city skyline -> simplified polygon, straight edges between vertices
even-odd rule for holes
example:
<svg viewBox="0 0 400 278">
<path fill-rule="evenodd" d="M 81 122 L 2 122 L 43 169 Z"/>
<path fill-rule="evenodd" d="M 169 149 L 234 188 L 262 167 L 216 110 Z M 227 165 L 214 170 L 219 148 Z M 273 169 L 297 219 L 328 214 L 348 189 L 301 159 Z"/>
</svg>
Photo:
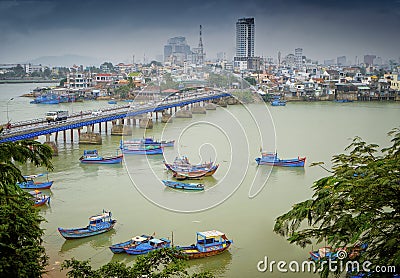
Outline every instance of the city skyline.
<svg viewBox="0 0 400 278">
<path fill-rule="evenodd" d="M 82 2 L 75 0 L 70 1 L 17 0 L 0 2 L 0 63 L 26 62 L 42 56 L 52 56 L 75 55 L 91 57 L 100 61 L 122 62 L 130 63 L 135 55 L 135 62 L 151 61 L 161 54 L 165 43 L 170 37 L 183 36 L 192 48 L 197 46 L 199 41 L 199 25 L 203 26 L 203 45 L 208 59 L 215 58 L 217 53 L 224 52 L 231 61 L 235 55 L 235 24 L 239 18 L 255 17 L 255 56 L 270 57 L 277 59 L 279 50 L 283 57 L 294 52 L 296 48 L 302 48 L 305 56 L 321 63 L 325 60 L 346 56 L 348 61 L 354 62 L 356 55 L 361 62 L 363 55 L 375 55 L 385 60 L 392 58 L 398 61 L 400 40 L 397 33 L 400 22 L 400 0 L 383 0 L 377 5 L 370 1 L 325 1 L 323 6 L 317 1 L 271 0 L 265 1 L 253 0 L 244 2 L 236 1 L 206 1 L 195 3 L 177 0 L 167 2 L 157 1 L 150 2 L 120 1 L 108 2 L 103 0 L 97 1 L 90 0 Z"/>
</svg>

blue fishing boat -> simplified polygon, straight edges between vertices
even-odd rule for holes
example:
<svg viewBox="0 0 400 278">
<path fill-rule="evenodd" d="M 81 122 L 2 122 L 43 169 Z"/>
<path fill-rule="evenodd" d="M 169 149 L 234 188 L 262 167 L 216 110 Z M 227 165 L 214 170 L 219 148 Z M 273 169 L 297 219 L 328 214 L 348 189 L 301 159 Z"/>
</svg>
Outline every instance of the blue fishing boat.
<svg viewBox="0 0 400 278">
<path fill-rule="evenodd" d="M 66 239 L 73 239 L 87 237 L 92 236 L 103 233 L 109 231 L 113 228 L 116 223 L 116 219 L 112 219 L 111 212 L 102 210 L 104 211 L 100 214 L 89 217 L 89 225 L 83 228 L 75 228 L 67 229 L 58 227 L 58 230 L 62 236 Z"/>
<path fill-rule="evenodd" d="M 29 193 L 32 197 L 33 202 L 34 200 L 34 207 L 36 207 L 44 205 L 47 203 L 48 204 L 50 204 L 50 196 L 48 196 L 41 193 L 43 192 L 36 190 L 32 191 L 29 192 Z"/>
<path fill-rule="evenodd" d="M 292 167 L 304 167 L 305 161 L 306 161 L 306 157 L 300 157 L 292 159 L 279 159 L 277 153 L 266 152 L 262 152 L 262 154 L 261 158 L 257 158 L 255 159 L 258 165 L 262 165 L 264 164 L 273 166 Z"/>
<path fill-rule="evenodd" d="M 107 104 L 117 104 L 117 101 L 113 100 L 111 100 L 107 102 L 109 103 Z"/>
<path fill-rule="evenodd" d="M 122 141 L 121 139 L 120 144 L 120 148 L 123 154 L 132 154 L 149 155 L 162 154 L 163 152 L 163 147 L 160 145 L 149 145 L 139 144 L 135 141 Z"/>
<path fill-rule="evenodd" d="M 84 152 L 83 156 L 79 159 L 81 163 L 88 164 L 116 164 L 121 163 L 123 158 L 123 154 L 118 155 L 114 156 L 104 157 L 98 155 L 98 151 L 96 150 L 84 150 Z"/>
<path fill-rule="evenodd" d="M 43 182 L 35 182 L 35 179 L 43 176 L 48 174 L 46 173 L 41 173 L 43 174 L 32 175 L 22 176 L 27 180 L 23 182 L 18 182 L 17 184 L 20 188 L 25 189 L 50 189 L 53 183 L 53 181 L 49 181 L 47 175 L 47 181 Z"/>
<path fill-rule="evenodd" d="M 233 241 L 228 239 L 225 234 L 219 231 L 215 230 L 210 230 L 212 231 L 197 232 L 197 237 L 196 244 L 189 246 L 177 246 L 176 248 L 183 253 L 183 255 L 189 259 L 194 259 L 208 257 L 220 254 L 229 248 Z M 181 257 L 181 254 L 176 256 Z"/>
<path fill-rule="evenodd" d="M 147 243 L 152 237 L 147 235 L 142 235 L 140 236 L 136 236 L 129 240 L 121 243 L 115 244 L 109 247 L 112 252 L 115 253 L 124 253 L 125 251 L 124 247 L 125 248 L 129 248 L 138 246 L 138 245 L 143 243 Z"/>
<path fill-rule="evenodd" d="M 130 247 L 125 247 L 124 249 L 127 254 L 132 255 L 137 255 L 146 254 L 157 249 L 167 248 L 171 247 L 170 246 L 171 241 L 167 239 L 163 238 L 157 239 L 159 238 L 152 238 L 147 242 L 143 243 L 136 246 Z"/>
<path fill-rule="evenodd" d="M 334 102 L 341 103 L 346 103 L 353 102 L 353 100 L 345 99 L 338 99 L 334 100 Z"/>
<path fill-rule="evenodd" d="M 146 137 L 148 138 L 138 139 L 133 139 L 128 141 L 124 141 L 124 143 L 128 144 L 132 144 L 150 146 L 154 146 L 169 147 L 173 147 L 175 142 L 175 140 L 171 140 L 167 141 L 168 140 L 162 140 L 158 141 L 153 139 L 154 138 Z"/>
<path fill-rule="evenodd" d="M 284 100 L 273 100 L 272 102 L 271 100 L 271 105 L 274 106 L 284 106 L 286 105 L 286 101 Z"/>
<path fill-rule="evenodd" d="M 165 186 L 176 189 L 186 190 L 193 191 L 193 190 L 195 191 L 204 190 L 204 184 L 198 183 L 185 183 L 167 180 L 162 180 Z"/>
</svg>

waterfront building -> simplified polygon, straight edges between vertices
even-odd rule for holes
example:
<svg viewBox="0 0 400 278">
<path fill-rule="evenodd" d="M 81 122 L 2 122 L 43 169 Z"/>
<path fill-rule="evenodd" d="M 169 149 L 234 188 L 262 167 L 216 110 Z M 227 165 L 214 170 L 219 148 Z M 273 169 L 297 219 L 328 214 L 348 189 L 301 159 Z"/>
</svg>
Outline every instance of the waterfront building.
<svg viewBox="0 0 400 278">
<path fill-rule="evenodd" d="M 90 73 L 86 72 L 81 72 L 75 71 L 77 72 L 71 72 L 67 74 L 67 79 L 65 83 L 64 82 L 64 87 L 74 89 L 87 88 L 92 86 L 93 85 L 93 81 Z"/>
</svg>

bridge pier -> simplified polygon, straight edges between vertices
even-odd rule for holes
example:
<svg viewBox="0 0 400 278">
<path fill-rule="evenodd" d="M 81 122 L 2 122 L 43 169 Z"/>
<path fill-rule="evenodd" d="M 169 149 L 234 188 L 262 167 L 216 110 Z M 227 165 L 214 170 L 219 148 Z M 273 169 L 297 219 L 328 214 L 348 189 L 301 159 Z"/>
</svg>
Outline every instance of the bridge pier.
<svg viewBox="0 0 400 278">
<path fill-rule="evenodd" d="M 132 130 L 129 126 L 121 125 L 113 125 L 111 129 L 111 135 L 120 136 L 128 136 L 132 135 Z"/>
<path fill-rule="evenodd" d="M 183 109 L 180 110 L 175 113 L 175 117 L 178 118 L 192 118 L 192 111 Z"/>
<path fill-rule="evenodd" d="M 81 133 L 79 137 L 79 144 L 88 144 L 101 145 L 102 143 L 102 139 L 100 134 L 99 133 L 87 132 L 85 133 Z"/>
<path fill-rule="evenodd" d="M 107 123 L 108 123 L 106 120 L 105 125 L 105 131 L 106 135 L 108 132 L 108 128 Z"/>
<path fill-rule="evenodd" d="M 172 121 L 172 115 L 167 113 L 162 113 L 162 115 L 161 122 L 164 123 L 171 123 Z"/>
<path fill-rule="evenodd" d="M 147 116 L 143 117 L 143 118 L 139 120 L 139 126 L 140 128 L 151 129 L 153 128 L 153 122 L 152 118 L 149 118 Z"/>
<path fill-rule="evenodd" d="M 70 141 L 73 142 L 73 129 L 70 129 Z"/>
<path fill-rule="evenodd" d="M 59 131 L 55 132 L 55 141 L 58 141 L 58 132 Z M 47 138 L 47 134 L 46 137 L 46 142 L 49 141 L 51 140 Z"/>
<path fill-rule="evenodd" d="M 192 109 L 192 113 L 195 114 L 206 114 L 206 111 L 205 107 L 199 106 L 193 106 Z"/>
<path fill-rule="evenodd" d="M 58 150 L 57 145 L 53 142 L 48 141 L 44 142 L 44 144 L 50 146 L 53 151 L 53 156 L 58 156 Z"/>
<path fill-rule="evenodd" d="M 209 104 L 208 102 L 205 106 L 205 109 L 208 110 L 216 110 L 216 105 L 211 102 Z"/>
<path fill-rule="evenodd" d="M 64 130 L 63 133 L 63 138 L 65 144 L 66 141 L 66 130 Z"/>
</svg>

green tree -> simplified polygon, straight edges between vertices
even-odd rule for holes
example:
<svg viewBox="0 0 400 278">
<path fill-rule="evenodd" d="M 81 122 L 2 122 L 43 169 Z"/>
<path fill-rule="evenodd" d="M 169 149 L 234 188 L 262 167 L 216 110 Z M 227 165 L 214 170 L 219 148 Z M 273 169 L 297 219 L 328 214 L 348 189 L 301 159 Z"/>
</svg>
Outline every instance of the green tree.
<svg viewBox="0 0 400 278">
<path fill-rule="evenodd" d="M 156 250 L 149 253 L 147 255 L 139 256 L 132 267 L 126 266 L 125 264 L 118 262 L 111 262 L 104 265 L 97 270 L 93 270 L 88 261 L 79 261 L 73 258 L 62 263 L 62 269 L 69 269 L 66 276 L 72 278 L 87 277 L 95 278 L 100 277 L 121 277 L 125 278 L 134 277 L 151 277 L 155 278 L 174 277 L 210 278 L 215 277 L 209 272 L 196 273 L 192 275 L 188 274 L 184 260 L 176 257 L 176 249 L 165 248 Z"/>
<path fill-rule="evenodd" d="M 245 77 L 244 79 L 250 84 L 254 86 L 258 83 L 257 82 L 255 78 L 251 77 Z"/>
<path fill-rule="evenodd" d="M 25 141 L 1 143 L 0 146 L 0 272 L 2 277 L 41 277 L 47 263 L 47 259 L 41 238 L 43 231 L 40 227 L 40 223 L 44 220 L 33 206 L 33 202 L 29 199 L 29 194 L 20 189 L 15 183 L 24 180 L 21 173 L 16 164 L 26 163 L 29 162 L 36 166 L 45 166 L 48 170 L 52 169 L 51 156 L 52 158 L 52 149 L 48 146 L 35 141 L 25 140 Z"/>
<path fill-rule="evenodd" d="M 350 259 L 363 263 L 367 261 L 371 262 L 372 266 L 385 265 L 400 267 L 400 136 L 400 129 L 397 128 L 388 133 L 392 138 L 392 145 L 381 150 L 381 154 L 377 152 L 378 144 L 368 144 L 358 137 L 345 149 L 350 153 L 333 156 L 331 175 L 320 179 L 313 184 L 314 193 L 313 198 L 294 205 L 290 211 L 278 217 L 273 230 L 280 235 L 288 237 L 289 242 L 298 244 L 303 247 L 315 240 L 319 243 L 324 241 L 336 248 L 348 248 L 348 254 L 352 255 Z M 356 247 L 367 243 L 366 248 L 361 251 Z M 323 271 L 320 276 L 327 277 L 329 272 Z M 309 226 L 305 227 L 303 221 L 307 221 Z M 314 164 L 324 167 L 319 162 Z M 383 277 L 381 272 L 379 277 Z"/>
</svg>

